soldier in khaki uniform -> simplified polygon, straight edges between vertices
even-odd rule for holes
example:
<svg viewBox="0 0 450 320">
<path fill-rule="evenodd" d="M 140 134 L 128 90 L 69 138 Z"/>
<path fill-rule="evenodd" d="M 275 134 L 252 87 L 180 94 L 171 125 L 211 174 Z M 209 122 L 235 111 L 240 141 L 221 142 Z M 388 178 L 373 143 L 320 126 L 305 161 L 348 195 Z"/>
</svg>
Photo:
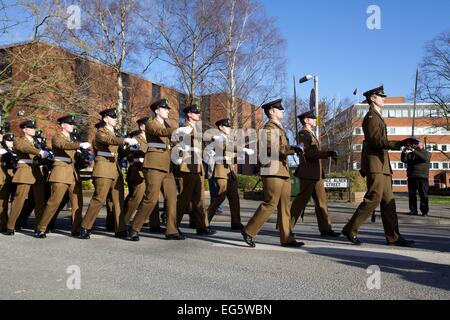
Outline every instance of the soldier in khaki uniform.
<svg viewBox="0 0 450 320">
<path fill-rule="evenodd" d="M 54 136 L 52 140 L 52 148 L 54 155 L 54 161 L 50 175 L 48 180 L 51 184 L 51 194 L 46 207 L 42 218 L 39 224 L 36 228 L 37 231 L 36 238 L 46 238 L 45 233 L 49 224 L 57 212 L 67 191 L 72 205 L 72 236 L 79 236 L 82 218 L 83 199 L 82 190 L 81 179 L 74 165 L 76 150 L 80 148 L 87 149 L 91 146 L 89 142 L 73 143 L 71 139 L 71 134 L 74 128 L 75 120 L 72 115 L 67 115 L 59 118 L 58 121 L 61 127 L 61 131 Z"/>
<path fill-rule="evenodd" d="M 14 231 L 17 219 L 21 212 L 25 201 L 31 189 L 35 205 L 34 211 L 37 225 L 40 221 L 45 207 L 45 182 L 41 170 L 37 161 L 40 158 L 45 159 L 50 155 L 49 152 L 42 150 L 36 148 L 33 143 L 33 139 L 36 127 L 34 121 L 30 120 L 25 120 L 19 125 L 25 135 L 15 139 L 14 144 L 18 161 L 17 168 L 12 181 L 16 186 L 16 190 L 13 202 L 12 202 L 10 215 L 8 219 L 6 235 L 14 235 Z"/>
<path fill-rule="evenodd" d="M 178 225 L 180 225 L 184 214 L 188 211 L 190 201 L 192 205 L 192 214 L 195 222 L 197 235 L 206 236 L 217 233 L 209 227 L 209 223 L 206 211 L 204 205 L 204 180 L 205 174 L 202 159 L 202 132 L 198 125 L 201 124 L 200 120 L 200 108 L 195 104 L 183 109 L 188 121 L 183 125 L 192 129 L 191 137 L 185 137 L 179 147 L 183 149 L 182 162 L 180 166 L 180 172 L 183 184 L 182 191 L 179 197 L 177 205 Z"/>
<path fill-rule="evenodd" d="M 291 228 L 293 230 L 301 214 L 312 196 L 315 204 L 315 211 L 321 236 L 339 237 L 340 233 L 333 231 L 331 225 L 331 219 L 328 212 L 327 201 L 327 197 L 323 182 L 325 176 L 322 165 L 321 159 L 326 159 L 330 157 L 337 159 L 337 151 L 324 151 L 320 150 L 320 144 L 312 130 L 316 123 L 316 118 L 313 112 L 309 111 L 298 117 L 304 128 L 298 133 L 297 143 L 304 146 L 303 158 L 301 157 L 300 163 L 295 172 L 295 176 L 299 178 L 300 182 L 300 190 L 292 204 L 291 209 Z"/>
<path fill-rule="evenodd" d="M 298 149 L 294 146 L 290 146 L 286 133 L 281 123 L 284 115 L 284 110 L 281 99 L 266 104 L 262 106 L 266 115 L 269 119 L 263 130 L 259 144 L 259 148 L 266 148 L 268 158 L 264 159 L 260 158 L 261 166 L 261 171 L 264 193 L 264 200 L 246 226 L 242 231 L 243 239 L 251 248 L 256 246 L 253 239 L 259 232 L 264 224 L 274 212 L 277 208 L 280 219 L 279 227 L 280 233 L 280 241 L 282 246 L 293 247 L 299 247 L 305 244 L 296 241 L 290 227 L 291 220 L 290 213 L 291 182 L 288 164 L 288 155 L 294 155 Z"/>
<path fill-rule="evenodd" d="M 3 135 L 2 133 L 0 136 L 1 140 L 0 155 L 0 232 L 6 232 L 7 228 L 8 212 L 8 208 L 9 200 L 13 191 L 13 186 L 12 181 L 14 173 L 13 174 L 14 164 L 14 156 L 13 149 L 14 139 L 14 135 L 10 133 Z"/>
<path fill-rule="evenodd" d="M 132 146 L 138 144 L 137 139 L 127 138 L 121 138 L 117 137 L 114 131 L 117 120 L 117 116 L 114 108 L 103 110 L 100 114 L 105 125 L 97 131 L 94 142 L 96 154 L 92 175 L 95 188 L 95 191 L 81 225 L 80 236 L 81 239 L 89 239 L 91 231 L 97 216 L 106 200 L 109 192 L 111 193 L 115 223 L 115 236 L 119 238 L 126 238 L 127 234 L 124 222 L 123 207 L 124 188 L 123 177 L 117 161 L 118 157 L 118 150 L 120 145 L 127 144 Z"/>
<path fill-rule="evenodd" d="M 139 144 L 139 149 L 130 152 L 128 159 L 130 163 L 127 174 L 127 183 L 129 192 L 125 200 L 125 224 L 129 224 L 133 215 L 133 214 L 142 202 L 145 192 L 145 181 L 142 169 L 144 160 L 148 147 L 145 132 L 145 126 L 149 119 L 149 117 L 146 117 L 136 120 L 140 130 L 133 131 L 130 135 L 131 138 L 135 138 Z M 159 210 L 158 204 L 150 216 L 150 232 L 165 232 L 165 229 L 160 227 Z"/>
<path fill-rule="evenodd" d="M 342 230 L 342 234 L 346 236 L 350 242 L 356 245 L 360 245 L 361 243 L 357 236 L 358 231 L 360 227 L 372 214 L 380 204 L 381 216 L 388 245 L 409 246 L 413 245 L 413 241 L 404 239 L 400 234 L 394 196 L 392 189 L 392 171 L 388 154 L 388 150 L 400 150 L 401 146 L 405 146 L 409 144 L 410 138 L 400 141 L 388 141 L 386 125 L 381 115 L 381 110 L 385 102 L 384 88 L 382 86 L 363 93 L 370 107 L 362 123 L 365 139 L 361 156 L 361 175 L 367 179 L 367 192 L 362 203 L 359 206 L 351 219 Z"/>
<path fill-rule="evenodd" d="M 237 150 L 229 151 L 227 146 L 230 143 L 229 138 L 231 131 L 230 119 L 217 120 L 216 124 L 221 134 L 212 137 L 214 148 L 215 156 L 213 157 L 214 161 L 212 171 L 212 176 L 216 179 L 218 187 L 217 195 L 212 202 L 208 209 L 208 219 L 210 223 L 218 208 L 227 197 L 229 202 L 231 215 L 231 230 L 242 230 L 243 226 L 241 223 L 240 210 L 240 203 L 237 182 L 237 176 L 234 170 L 233 161 L 235 159 Z"/>
<path fill-rule="evenodd" d="M 139 241 L 139 233 L 146 220 L 158 204 L 160 190 L 165 198 L 167 218 L 166 240 L 184 240 L 185 238 L 178 230 L 176 214 L 177 196 L 176 186 L 171 164 L 171 151 L 170 138 L 175 131 L 180 129 L 171 128 L 167 121 L 170 109 L 167 98 L 154 102 L 150 107 L 156 116 L 147 122 L 145 129 L 148 148 L 144 159 L 143 170 L 146 186 L 144 199 L 137 212 L 129 230 L 129 239 L 132 241 Z M 188 133 L 192 130 L 180 130 Z"/>
</svg>

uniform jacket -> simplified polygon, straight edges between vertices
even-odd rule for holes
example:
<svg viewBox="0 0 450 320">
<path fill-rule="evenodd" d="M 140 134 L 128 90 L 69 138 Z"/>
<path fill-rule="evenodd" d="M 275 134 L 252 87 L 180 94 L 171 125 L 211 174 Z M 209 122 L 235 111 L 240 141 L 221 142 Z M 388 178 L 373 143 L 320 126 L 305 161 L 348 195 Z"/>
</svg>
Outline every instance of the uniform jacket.
<svg viewBox="0 0 450 320">
<path fill-rule="evenodd" d="M 189 123 L 186 123 L 181 126 L 185 127 L 189 126 L 195 128 L 190 135 L 190 141 L 183 143 L 193 148 L 200 149 L 196 152 L 193 150 L 183 153 L 183 161 L 179 167 L 180 172 L 185 173 L 191 173 L 202 174 L 204 173 L 204 169 L 202 161 L 202 135 L 199 129 L 195 126 Z"/>
<path fill-rule="evenodd" d="M 312 132 L 306 129 L 304 129 L 299 132 L 297 140 L 298 144 L 303 143 L 304 147 L 304 157 L 295 172 L 296 176 L 301 179 L 311 180 L 315 180 L 317 181 L 325 178 L 325 177 L 321 161 L 321 159 L 328 159 L 328 152 L 320 150 L 320 143 Z"/>
<path fill-rule="evenodd" d="M 20 164 L 20 160 L 32 160 L 39 155 L 41 150 L 36 148 L 33 143 L 29 141 L 26 137 L 19 137 L 14 140 L 14 147 L 16 151 L 18 160 L 17 169 L 15 173 L 12 181 L 13 183 L 28 184 L 44 183 L 45 181 L 42 172 L 40 168 L 37 164 L 21 163 Z"/>
<path fill-rule="evenodd" d="M 267 149 L 268 158 L 271 159 L 274 152 L 278 153 L 278 158 L 270 160 L 260 158 L 260 164 L 261 176 L 272 176 L 288 178 L 290 177 L 288 162 L 288 156 L 296 154 L 295 153 L 294 149 L 290 147 L 286 133 L 281 125 L 271 120 L 265 126 L 262 134 L 266 137 L 261 137 L 263 142 L 260 141 L 260 148 L 263 147 Z M 272 150 L 272 143 L 276 150 Z M 277 140 L 272 142 L 272 139 L 277 139 Z"/>
<path fill-rule="evenodd" d="M 365 138 L 361 155 L 361 170 L 360 170 L 362 177 L 372 173 L 392 175 L 388 150 L 400 150 L 400 141 L 387 141 L 387 130 L 386 125 L 382 117 L 375 109 L 371 107 L 363 120 L 363 129 Z"/>
<path fill-rule="evenodd" d="M 9 152 L 0 145 L 0 186 L 12 183 L 12 179 L 14 174 L 13 169 L 9 167 L 10 157 L 11 157 L 11 153 Z"/>
<path fill-rule="evenodd" d="M 118 178 L 121 171 L 118 164 L 118 150 L 120 145 L 124 144 L 124 138 L 120 138 L 116 136 L 114 132 L 112 132 L 105 127 L 98 130 L 95 136 L 94 143 L 97 154 L 94 161 L 94 166 L 93 170 L 92 177 L 100 177 L 105 178 L 114 179 Z M 114 157 L 108 157 L 100 155 L 99 156 L 99 152 L 105 152 L 113 154 Z"/>
<path fill-rule="evenodd" d="M 148 147 L 146 138 L 142 135 L 134 137 L 139 141 L 139 150 L 131 152 L 128 158 L 131 162 L 128 169 L 127 178 L 127 182 L 135 182 L 140 183 L 144 181 L 144 177 L 143 175 L 142 168 L 144 160 Z"/>
<path fill-rule="evenodd" d="M 402 152 L 401 161 L 407 164 L 407 178 L 416 178 L 429 179 L 429 168 L 431 157 L 431 153 L 425 150 L 423 151 L 415 150 L 409 153 L 405 151 Z"/>
<path fill-rule="evenodd" d="M 148 144 L 154 143 L 164 145 L 166 146 L 164 148 L 160 147 L 152 147 L 148 146 L 145 156 L 143 168 L 153 169 L 161 171 L 168 173 L 171 171 L 171 156 L 170 139 L 172 134 L 175 130 L 175 128 L 171 128 L 169 124 L 165 121 L 162 125 L 156 117 L 153 119 L 149 119 L 146 125 L 146 138 Z"/>
<path fill-rule="evenodd" d="M 52 139 L 52 148 L 55 158 L 60 157 L 71 159 L 69 164 L 67 161 L 61 161 L 55 160 L 53 164 L 51 172 L 49 178 L 49 182 L 55 182 L 69 184 L 73 184 L 80 179 L 74 165 L 76 150 L 80 147 L 80 143 L 73 143 L 69 137 L 67 137 L 62 133 L 57 133 Z"/>
</svg>

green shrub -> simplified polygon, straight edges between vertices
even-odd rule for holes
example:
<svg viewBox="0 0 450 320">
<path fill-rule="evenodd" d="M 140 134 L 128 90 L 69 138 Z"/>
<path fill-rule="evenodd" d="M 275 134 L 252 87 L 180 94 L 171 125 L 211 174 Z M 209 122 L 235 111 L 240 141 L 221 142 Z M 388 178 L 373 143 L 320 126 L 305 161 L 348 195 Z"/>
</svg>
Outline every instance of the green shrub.
<svg viewBox="0 0 450 320">
<path fill-rule="evenodd" d="M 94 188 L 94 186 L 91 179 L 87 180 L 83 180 L 82 182 L 82 186 L 83 190 L 93 190 Z"/>
<path fill-rule="evenodd" d="M 358 171 L 349 171 L 347 172 L 341 172 L 326 174 L 327 178 L 346 177 L 350 179 L 351 185 L 351 192 L 366 192 L 366 182 L 365 178 L 362 177 Z"/>
<path fill-rule="evenodd" d="M 260 178 L 260 176 L 254 176 L 238 175 L 237 179 L 238 185 L 238 189 L 242 191 L 252 191 L 253 189 L 256 191 L 262 190 L 262 182 Z M 256 184 L 256 189 L 255 187 Z"/>
</svg>

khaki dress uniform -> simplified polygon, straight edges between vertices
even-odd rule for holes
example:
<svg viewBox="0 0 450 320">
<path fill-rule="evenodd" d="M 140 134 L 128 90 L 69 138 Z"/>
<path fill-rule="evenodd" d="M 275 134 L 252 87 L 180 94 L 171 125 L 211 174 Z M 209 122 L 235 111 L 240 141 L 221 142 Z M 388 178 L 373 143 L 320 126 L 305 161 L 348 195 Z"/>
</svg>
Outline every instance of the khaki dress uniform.
<svg viewBox="0 0 450 320">
<path fill-rule="evenodd" d="M 25 201 L 31 189 L 32 194 L 35 206 L 34 210 L 37 224 L 39 224 L 45 207 L 45 181 L 41 170 L 37 162 L 33 161 L 38 157 L 41 150 L 36 148 L 33 143 L 25 137 L 20 137 L 14 140 L 14 147 L 16 151 L 18 161 L 17 168 L 12 181 L 16 186 L 16 190 L 13 202 L 12 202 L 10 215 L 8 220 L 7 227 L 10 231 L 15 229 L 16 222 L 22 210 Z"/>
<path fill-rule="evenodd" d="M 171 167 L 171 155 L 170 138 L 172 134 L 176 129 L 170 127 L 168 122 L 160 123 L 156 117 L 149 120 L 146 125 L 146 136 L 148 147 L 144 160 L 143 167 L 143 171 L 145 182 L 145 192 L 144 199 L 139 207 L 131 226 L 133 231 L 140 232 L 143 225 L 158 204 L 160 191 L 162 191 L 166 203 L 167 223 L 166 235 L 173 235 L 178 233 L 176 217 L 177 189 Z"/>
<path fill-rule="evenodd" d="M 8 213 L 8 208 L 9 200 L 13 189 L 12 181 L 14 173 L 13 174 L 13 169 L 10 165 L 10 161 L 11 160 L 7 159 L 10 155 L 8 151 L 1 147 L 0 150 L 0 231 L 4 231 L 7 229 Z"/>
<path fill-rule="evenodd" d="M 217 196 L 208 208 L 208 220 L 210 223 L 216 213 L 217 209 L 227 197 L 229 202 L 231 215 L 231 226 L 238 228 L 241 226 L 240 209 L 240 202 L 237 181 L 237 176 L 234 170 L 233 161 L 236 157 L 236 153 L 228 150 L 227 151 L 226 142 L 221 143 L 215 143 L 215 147 L 216 157 L 213 158 L 215 162 L 213 172 L 213 177 L 217 180 L 218 188 Z M 221 134 L 227 139 L 229 138 L 225 135 Z"/>
<path fill-rule="evenodd" d="M 193 130 L 190 136 L 190 147 L 199 149 L 197 150 L 191 150 L 183 154 L 183 160 L 179 168 L 180 174 L 182 178 L 183 187 L 178 199 L 177 207 L 178 225 L 180 225 L 184 214 L 188 211 L 191 202 L 192 208 L 192 219 L 193 217 L 197 229 L 206 229 L 209 225 L 208 219 L 204 204 L 204 180 L 205 174 L 202 159 L 202 147 L 201 134 L 198 133 L 197 127 L 189 123 L 183 125 L 193 127 Z"/>
<path fill-rule="evenodd" d="M 301 213 L 304 210 L 312 195 L 315 205 L 315 211 L 320 232 L 324 233 L 328 232 L 332 229 L 331 224 L 331 219 L 328 212 L 327 201 L 327 197 L 323 181 L 325 177 L 321 161 L 328 158 L 328 151 L 321 151 L 319 142 L 313 133 L 310 130 L 304 129 L 299 132 L 297 142 L 304 145 L 304 157 L 295 171 L 295 176 L 299 178 L 300 182 L 300 190 L 292 204 L 291 209 L 291 220 L 293 229 Z"/>
<path fill-rule="evenodd" d="M 51 194 L 46 207 L 42 218 L 36 230 L 41 232 L 45 232 L 49 223 L 50 223 L 60 207 L 61 203 L 65 196 L 66 192 L 68 192 L 72 207 L 72 233 L 75 234 L 80 232 L 82 217 L 83 200 L 81 179 L 74 165 L 76 150 L 80 147 L 80 143 L 72 143 L 70 137 L 66 137 L 63 133 L 59 133 L 52 138 L 52 148 L 55 158 L 55 160 L 48 180 L 51 184 Z"/>
<path fill-rule="evenodd" d="M 361 173 L 363 177 L 366 177 L 367 191 L 362 202 L 357 209 L 350 221 L 347 223 L 342 232 L 345 235 L 356 237 L 359 228 L 372 214 L 376 208 L 380 205 L 381 215 L 385 233 L 388 243 L 396 242 L 400 237 L 396 207 L 394 195 L 392 189 L 392 171 L 389 157 L 388 150 L 400 150 L 401 142 L 387 140 L 387 132 L 386 125 L 382 117 L 375 109 L 371 107 L 363 120 L 363 129 L 365 137 L 361 158 Z"/>
<path fill-rule="evenodd" d="M 94 166 L 92 174 L 95 191 L 81 225 L 85 230 L 91 230 L 94 224 L 96 218 L 107 198 L 109 192 L 111 193 L 116 233 L 123 232 L 126 230 L 124 222 L 123 210 L 124 194 L 124 186 L 123 177 L 117 161 L 118 155 L 118 150 L 119 146 L 124 144 L 124 138 L 116 137 L 115 133 L 104 127 L 98 130 L 95 137 L 95 142 L 96 156 L 94 162 Z"/>
<path fill-rule="evenodd" d="M 279 155 L 279 159 L 272 159 L 266 164 L 261 164 L 261 171 L 264 193 L 264 200 L 258 208 L 253 216 L 249 221 L 243 232 L 254 238 L 259 232 L 264 224 L 274 212 L 277 208 L 280 219 L 279 227 L 280 233 L 280 241 L 282 245 L 290 243 L 295 240 L 290 228 L 291 220 L 290 211 L 291 203 L 290 199 L 291 195 L 291 183 L 288 162 L 288 156 L 295 154 L 294 148 L 290 147 L 286 133 L 281 124 L 271 120 L 265 125 L 264 129 L 267 136 L 267 153 L 270 157 L 271 153 L 271 144 L 276 148 Z M 278 139 L 272 142 L 273 138 Z"/>
</svg>

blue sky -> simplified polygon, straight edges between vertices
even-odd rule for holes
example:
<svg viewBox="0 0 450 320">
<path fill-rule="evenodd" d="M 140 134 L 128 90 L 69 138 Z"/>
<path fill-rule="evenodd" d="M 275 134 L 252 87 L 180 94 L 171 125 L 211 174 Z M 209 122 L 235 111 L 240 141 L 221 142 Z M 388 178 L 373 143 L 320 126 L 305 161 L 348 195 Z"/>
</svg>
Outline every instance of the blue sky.
<svg viewBox="0 0 450 320">
<path fill-rule="evenodd" d="M 288 44 L 287 53 L 287 74 L 286 93 L 291 95 L 293 90 L 292 77 L 298 78 L 306 74 L 314 74 L 319 76 L 319 97 L 362 99 L 361 93 L 380 84 L 384 84 L 387 95 L 411 97 L 414 85 L 415 70 L 423 57 L 425 44 L 443 31 L 450 30 L 450 0 L 413 1 L 399 0 L 261 0 L 266 7 L 267 15 L 274 18 Z M 366 11 L 369 5 L 378 5 L 381 10 L 381 30 L 368 30 L 366 23 L 369 16 Z M 11 34 L 1 37 L 0 43 L 14 42 L 28 38 L 30 34 L 21 28 Z M 172 78 L 167 72 L 167 68 L 157 68 L 145 76 L 153 81 L 161 81 Z M 312 81 L 301 86 L 297 85 L 297 95 L 302 99 L 308 98 L 312 85 Z M 359 88 L 359 94 L 356 98 L 352 94 L 355 88 Z"/>
<path fill-rule="evenodd" d="M 337 1 L 325 0 L 262 0 L 266 7 L 268 15 L 274 17 L 282 33 L 288 42 L 287 59 L 288 80 L 290 85 L 288 92 L 293 92 L 292 76 L 300 77 L 306 74 L 317 74 L 319 78 L 319 93 L 321 97 L 349 97 L 354 101 L 353 90 L 358 87 L 360 100 L 364 91 L 383 83 L 388 95 L 411 97 L 414 88 L 415 70 L 423 57 L 425 43 L 444 31 L 450 30 L 450 0 L 411 1 L 401 0 L 341 0 Z M 366 22 L 369 16 L 366 12 L 369 5 L 378 5 L 381 10 L 381 30 L 368 30 Z M 297 96 L 307 98 L 312 87 L 312 81 L 297 87 Z"/>
</svg>

